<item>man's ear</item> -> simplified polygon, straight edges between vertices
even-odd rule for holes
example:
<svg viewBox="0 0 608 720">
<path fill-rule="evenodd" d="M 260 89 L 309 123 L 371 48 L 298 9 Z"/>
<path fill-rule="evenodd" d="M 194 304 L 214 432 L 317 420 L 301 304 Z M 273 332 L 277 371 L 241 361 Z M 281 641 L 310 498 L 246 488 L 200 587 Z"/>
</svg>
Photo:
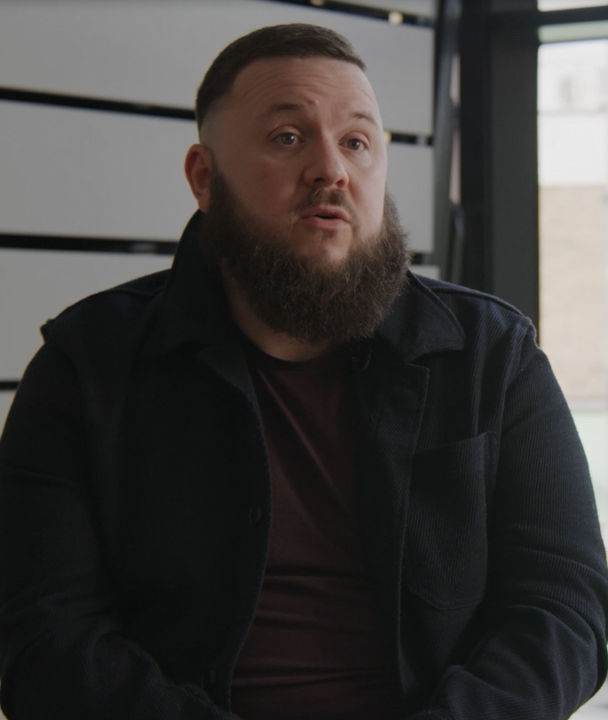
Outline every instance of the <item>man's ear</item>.
<svg viewBox="0 0 608 720">
<path fill-rule="evenodd" d="M 198 206 L 203 213 L 207 212 L 209 205 L 211 166 L 212 161 L 210 149 L 206 146 L 199 144 L 194 144 L 189 149 L 185 157 L 184 168 L 187 179 Z"/>
</svg>

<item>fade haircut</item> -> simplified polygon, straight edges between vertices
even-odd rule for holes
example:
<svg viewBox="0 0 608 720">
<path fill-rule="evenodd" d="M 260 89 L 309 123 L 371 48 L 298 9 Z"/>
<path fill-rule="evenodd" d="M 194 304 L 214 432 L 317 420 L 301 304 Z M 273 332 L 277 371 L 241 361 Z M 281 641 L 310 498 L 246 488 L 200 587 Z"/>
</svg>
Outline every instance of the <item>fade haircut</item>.
<svg viewBox="0 0 608 720">
<path fill-rule="evenodd" d="M 229 93 L 236 77 L 241 70 L 258 59 L 282 57 L 322 57 L 339 60 L 353 64 L 365 71 L 365 64 L 348 40 L 341 35 L 329 29 L 319 26 L 301 23 L 295 23 L 263 27 L 235 40 L 223 49 L 215 59 L 207 71 L 197 92 L 195 111 L 196 123 L 199 131 L 210 110 L 216 102 Z"/>
</svg>

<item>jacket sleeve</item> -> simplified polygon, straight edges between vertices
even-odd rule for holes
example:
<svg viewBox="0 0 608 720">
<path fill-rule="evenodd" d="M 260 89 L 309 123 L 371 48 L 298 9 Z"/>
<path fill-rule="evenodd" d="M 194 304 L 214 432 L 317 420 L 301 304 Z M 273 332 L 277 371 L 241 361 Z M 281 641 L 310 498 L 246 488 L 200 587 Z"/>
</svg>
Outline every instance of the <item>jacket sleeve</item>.
<svg viewBox="0 0 608 720">
<path fill-rule="evenodd" d="M 1 708 L 9 720 L 177 720 L 226 720 L 236 717 L 217 708 L 199 685 L 176 685 L 164 676 L 154 658 L 121 634 L 120 622 L 106 575 L 94 518 L 94 507 L 86 487 L 87 464 L 82 405 L 73 367 L 56 351 L 45 344 L 32 361 L 18 389 L 0 443 L 0 657 L 2 675 Z"/>
<path fill-rule="evenodd" d="M 544 354 L 537 348 L 532 327 L 525 337 L 519 366 L 512 376 L 506 394 L 495 489 L 488 511 L 488 581 L 485 600 L 479 610 L 484 632 L 465 663 L 449 666 L 439 683 L 425 711 L 412 715 L 410 720 L 471 720 L 493 718 L 504 720 L 560 720 L 568 717 L 600 687 L 606 674 L 606 617 L 608 613 L 608 586 L 606 562 L 587 464 L 571 415 Z"/>
</svg>

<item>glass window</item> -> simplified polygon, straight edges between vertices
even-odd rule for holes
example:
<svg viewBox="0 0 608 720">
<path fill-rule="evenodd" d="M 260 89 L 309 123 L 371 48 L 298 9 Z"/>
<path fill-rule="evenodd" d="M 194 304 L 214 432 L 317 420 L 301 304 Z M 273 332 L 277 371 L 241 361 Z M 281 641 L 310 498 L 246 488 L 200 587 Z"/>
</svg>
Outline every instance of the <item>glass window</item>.
<svg viewBox="0 0 608 720">
<path fill-rule="evenodd" d="M 608 147 L 608 39 L 543 45 L 539 52 L 539 92 L 538 96 L 539 146 L 540 282 L 540 344 L 548 355 L 572 411 L 589 460 L 604 536 L 608 543 L 608 257 L 607 249 Z"/>
<path fill-rule="evenodd" d="M 607 0 L 538 0 L 538 9 L 542 11 L 559 10 L 586 7 L 592 7 L 608 5 Z"/>
</svg>

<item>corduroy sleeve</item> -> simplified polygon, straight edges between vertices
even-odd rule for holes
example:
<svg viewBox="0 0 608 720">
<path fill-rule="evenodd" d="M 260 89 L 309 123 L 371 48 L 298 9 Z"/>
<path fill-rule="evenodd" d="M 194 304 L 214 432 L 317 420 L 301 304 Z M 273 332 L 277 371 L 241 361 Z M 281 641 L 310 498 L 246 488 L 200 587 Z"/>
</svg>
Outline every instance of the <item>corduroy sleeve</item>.
<svg viewBox="0 0 608 720">
<path fill-rule="evenodd" d="M 228 720 L 232 715 L 217 708 L 199 685 L 179 686 L 168 681 L 153 658 L 123 635 L 106 575 L 94 518 L 95 510 L 86 482 L 88 464 L 81 400 L 73 368 L 63 356 L 45 344 L 32 361 L 18 389 L 0 443 L 0 651 L 2 675 L 1 706 L 8 720 L 182 720 Z"/>
<path fill-rule="evenodd" d="M 495 491 L 488 512 L 488 583 L 485 601 L 480 609 L 485 632 L 465 663 L 448 667 L 425 711 L 413 715 L 410 720 L 469 720 L 495 718 L 502 720 L 561 720 L 568 717 L 599 688 L 606 674 L 606 617 L 608 613 L 608 584 L 605 557 L 586 460 L 571 415 L 547 360 L 536 345 L 532 327 L 523 341 L 520 363 L 509 384 L 506 394 Z"/>
</svg>

